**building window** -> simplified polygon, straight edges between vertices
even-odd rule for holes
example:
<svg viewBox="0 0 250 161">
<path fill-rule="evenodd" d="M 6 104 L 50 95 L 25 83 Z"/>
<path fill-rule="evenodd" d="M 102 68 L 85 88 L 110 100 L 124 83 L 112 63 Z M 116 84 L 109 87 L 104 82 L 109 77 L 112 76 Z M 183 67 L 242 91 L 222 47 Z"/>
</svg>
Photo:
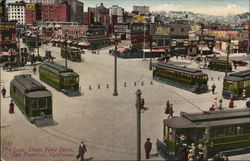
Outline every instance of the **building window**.
<svg viewBox="0 0 250 161">
<path fill-rule="evenodd" d="M 3 42 L 5 40 L 12 40 L 12 32 L 4 31 L 6 32 L 2 32 L 2 38 Z"/>
<path fill-rule="evenodd" d="M 181 28 L 181 32 L 184 32 L 184 28 Z"/>
</svg>

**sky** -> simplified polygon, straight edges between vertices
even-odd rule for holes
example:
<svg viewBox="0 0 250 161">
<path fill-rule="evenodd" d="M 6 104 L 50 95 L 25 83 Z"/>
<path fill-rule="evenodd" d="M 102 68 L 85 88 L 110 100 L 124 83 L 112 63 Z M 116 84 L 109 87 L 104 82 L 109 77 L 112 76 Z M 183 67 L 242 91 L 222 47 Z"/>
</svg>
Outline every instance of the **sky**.
<svg viewBox="0 0 250 161">
<path fill-rule="evenodd" d="M 190 12 L 207 14 L 209 15 L 224 16 L 243 13 L 245 12 L 249 12 L 250 0 L 81 0 L 84 4 L 84 11 L 86 11 L 88 7 L 93 7 L 97 5 L 100 5 L 100 3 L 103 3 L 105 7 L 110 7 L 113 5 L 118 5 L 122 7 L 127 11 L 131 11 L 133 6 L 135 5 L 148 6 L 150 7 L 150 11 L 184 11 L 190 11 Z M 17 0 L 7 0 L 7 4 L 9 2 L 14 2 Z M 24 0 L 28 2 L 30 1 L 28 0 Z"/>
</svg>

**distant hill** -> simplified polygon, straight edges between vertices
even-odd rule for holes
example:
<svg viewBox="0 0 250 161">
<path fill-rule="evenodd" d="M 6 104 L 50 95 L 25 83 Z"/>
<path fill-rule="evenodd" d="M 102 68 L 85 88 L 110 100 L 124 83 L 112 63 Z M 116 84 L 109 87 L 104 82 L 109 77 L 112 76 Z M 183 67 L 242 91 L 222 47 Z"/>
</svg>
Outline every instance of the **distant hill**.
<svg viewBox="0 0 250 161">
<path fill-rule="evenodd" d="M 237 16 L 241 18 L 242 19 L 247 19 L 248 17 L 249 15 L 250 17 L 250 12 L 245 12 L 247 13 L 238 14 Z"/>
</svg>

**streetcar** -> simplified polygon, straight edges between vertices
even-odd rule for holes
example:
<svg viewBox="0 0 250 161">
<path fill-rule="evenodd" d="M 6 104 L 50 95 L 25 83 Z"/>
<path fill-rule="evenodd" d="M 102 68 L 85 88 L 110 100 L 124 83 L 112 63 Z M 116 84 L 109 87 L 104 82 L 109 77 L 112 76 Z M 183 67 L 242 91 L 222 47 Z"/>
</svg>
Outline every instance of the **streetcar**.
<svg viewBox="0 0 250 161">
<path fill-rule="evenodd" d="M 249 97 L 250 95 L 250 69 L 248 70 L 237 72 L 231 73 L 228 75 L 224 77 L 223 88 L 222 94 L 224 98 L 230 98 L 231 94 L 235 97 L 234 98 L 238 99 L 242 97 L 243 90 L 246 90 L 246 94 L 245 92 L 246 97 Z"/>
<path fill-rule="evenodd" d="M 219 60 L 213 59 L 209 61 L 208 69 L 213 70 L 227 72 L 225 71 L 230 72 L 232 71 L 232 63 L 225 60 Z"/>
<path fill-rule="evenodd" d="M 152 65 L 153 67 L 153 79 L 184 89 L 192 92 L 196 92 L 197 84 L 199 87 L 199 93 L 202 93 L 207 92 L 208 88 L 207 83 L 208 79 L 208 75 L 204 73 L 203 74 L 201 70 L 194 69 L 178 66 L 172 65 L 174 64 L 164 63 L 156 63 Z"/>
<path fill-rule="evenodd" d="M 79 50 L 74 48 L 66 47 L 68 48 L 61 48 L 61 57 L 67 59 L 68 59 L 75 62 L 80 62 L 82 61 L 81 57 L 81 53 L 83 53 Z"/>
<path fill-rule="evenodd" d="M 64 93 L 69 96 L 77 96 L 81 95 L 79 89 L 79 75 L 76 73 L 71 69 L 58 64 L 50 61 L 47 61 L 40 65 L 39 70 L 39 76 L 40 80 L 41 80 L 58 90 L 63 92 Z"/>
<path fill-rule="evenodd" d="M 172 118 L 163 120 L 163 140 L 161 153 L 166 153 L 170 156 L 177 156 L 180 150 L 183 149 L 183 142 L 187 148 L 191 148 L 192 142 L 196 147 L 200 144 L 204 148 L 206 142 L 207 152 L 207 157 L 210 158 L 214 156 L 215 154 L 220 153 L 228 155 L 233 155 L 241 153 L 250 153 L 250 108 L 245 108 L 243 109 L 235 109 L 215 111 L 205 111 L 201 113 L 192 113 L 180 112 L 180 116 L 176 116 Z"/>
<path fill-rule="evenodd" d="M 22 75 L 18 75 L 14 76 L 14 78 L 10 83 L 10 94 L 11 98 L 29 121 L 38 125 L 45 124 L 53 124 L 52 107 L 52 93 L 46 89 L 47 88 L 31 77 L 32 76 L 28 74 L 24 74 Z"/>
</svg>

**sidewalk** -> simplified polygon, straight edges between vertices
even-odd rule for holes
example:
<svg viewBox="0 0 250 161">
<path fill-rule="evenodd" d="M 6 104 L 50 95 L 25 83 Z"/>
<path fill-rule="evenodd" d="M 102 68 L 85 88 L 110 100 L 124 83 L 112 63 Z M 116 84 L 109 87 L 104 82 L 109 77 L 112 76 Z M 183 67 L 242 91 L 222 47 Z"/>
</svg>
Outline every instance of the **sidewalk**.
<svg viewBox="0 0 250 161">
<path fill-rule="evenodd" d="M 246 53 L 231 53 L 230 52 L 229 57 L 238 57 L 245 56 L 248 54 Z M 225 52 L 214 48 L 214 52 L 216 52 L 220 54 L 220 56 L 226 57 L 227 55 L 227 53 Z"/>
</svg>

